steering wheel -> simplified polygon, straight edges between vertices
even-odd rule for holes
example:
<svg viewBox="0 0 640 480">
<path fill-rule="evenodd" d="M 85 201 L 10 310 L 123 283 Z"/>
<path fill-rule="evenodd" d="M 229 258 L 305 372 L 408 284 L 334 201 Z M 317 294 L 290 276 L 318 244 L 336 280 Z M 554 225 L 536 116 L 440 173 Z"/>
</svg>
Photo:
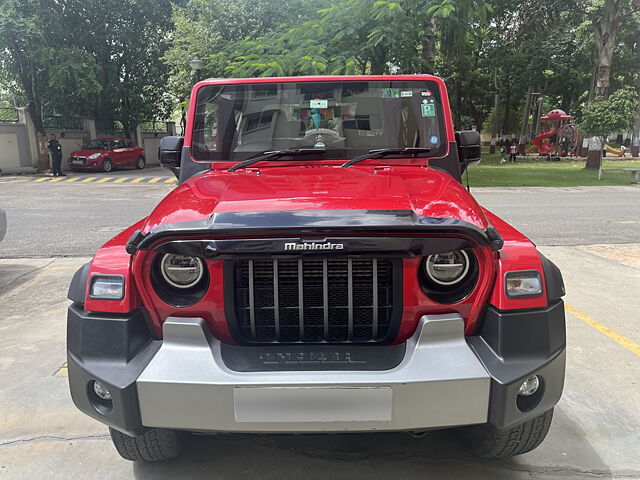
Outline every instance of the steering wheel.
<svg viewBox="0 0 640 480">
<path fill-rule="evenodd" d="M 327 145 L 332 145 L 345 140 L 341 137 L 339 133 L 329 129 L 322 129 L 314 129 L 306 131 L 304 137 L 301 138 L 300 143 L 303 145 L 309 145 L 313 146 L 318 142 L 317 137 L 320 135 L 324 144 Z"/>
</svg>

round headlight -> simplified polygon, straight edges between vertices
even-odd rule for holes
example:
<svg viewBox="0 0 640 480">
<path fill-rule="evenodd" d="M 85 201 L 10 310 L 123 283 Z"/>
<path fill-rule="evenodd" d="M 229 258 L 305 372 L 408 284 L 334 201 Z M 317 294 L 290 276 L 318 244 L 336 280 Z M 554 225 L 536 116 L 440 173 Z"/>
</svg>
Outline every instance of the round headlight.
<svg viewBox="0 0 640 480">
<path fill-rule="evenodd" d="M 454 285 L 464 279 L 469 270 L 470 264 L 468 254 L 462 250 L 460 250 L 444 253 L 429 255 L 424 263 L 427 276 L 430 280 L 439 285 L 446 286 Z"/>
<path fill-rule="evenodd" d="M 204 274 L 204 266 L 201 258 L 176 254 L 166 254 L 161 261 L 160 270 L 164 279 L 169 285 L 181 289 L 187 289 L 193 287 L 199 283 Z"/>
</svg>

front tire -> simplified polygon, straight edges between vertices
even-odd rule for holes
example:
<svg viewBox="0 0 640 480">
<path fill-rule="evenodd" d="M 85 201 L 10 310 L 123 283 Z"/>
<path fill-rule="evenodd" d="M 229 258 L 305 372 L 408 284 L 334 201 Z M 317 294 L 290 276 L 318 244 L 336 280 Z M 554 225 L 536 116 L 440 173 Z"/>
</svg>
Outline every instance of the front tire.
<svg viewBox="0 0 640 480">
<path fill-rule="evenodd" d="M 140 157 L 137 161 L 136 164 L 136 168 L 140 170 L 143 169 L 144 169 L 146 162 L 144 157 Z"/>
<path fill-rule="evenodd" d="M 532 451 L 540 445 L 548 433 L 553 417 L 553 408 L 541 415 L 509 429 L 499 430 L 487 425 L 470 426 L 462 430 L 466 442 L 477 457 L 489 459 L 504 458 L 522 454 Z"/>
<path fill-rule="evenodd" d="M 179 456 L 182 451 L 184 443 L 188 435 L 187 433 L 180 431 L 158 428 L 153 428 L 136 437 L 132 437 L 122 433 L 117 430 L 109 428 L 112 441 L 119 455 L 126 460 L 135 461 L 151 462 L 167 460 Z"/>
<path fill-rule="evenodd" d="M 102 164 L 102 168 L 103 172 L 108 173 L 112 171 L 113 169 L 113 165 L 110 159 L 104 159 Z"/>
</svg>

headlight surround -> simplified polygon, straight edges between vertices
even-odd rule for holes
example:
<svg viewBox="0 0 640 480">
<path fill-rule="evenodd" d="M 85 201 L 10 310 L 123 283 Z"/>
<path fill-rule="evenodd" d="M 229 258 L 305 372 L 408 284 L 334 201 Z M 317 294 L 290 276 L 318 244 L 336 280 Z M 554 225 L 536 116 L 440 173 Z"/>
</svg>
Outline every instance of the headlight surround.
<svg viewBox="0 0 640 480">
<path fill-rule="evenodd" d="M 445 253 L 428 255 L 424 263 L 425 272 L 428 278 L 433 282 L 439 285 L 446 286 L 451 286 L 461 282 L 469 271 L 470 263 L 468 254 L 463 250 L 458 250 Z"/>
<path fill-rule="evenodd" d="M 517 271 L 507 272 L 505 275 L 505 293 L 508 298 L 521 298 L 536 297 L 542 295 L 542 280 L 539 272 L 535 270 L 529 270 L 525 271 Z"/>
<path fill-rule="evenodd" d="M 91 279 L 89 292 L 89 296 L 91 299 L 102 300 L 122 300 L 124 297 L 124 278 L 120 275 L 94 275 Z"/>
<path fill-rule="evenodd" d="M 423 291 L 430 299 L 442 304 L 451 304 L 458 303 L 471 294 L 477 285 L 479 273 L 478 261 L 472 250 L 458 250 L 433 254 L 423 257 L 419 267 L 418 280 Z"/>
<path fill-rule="evenodd" d="M 204 274 L 204 264 L 201 258 L 184 255 L 176 254 L 165 254 L 162 259 L 160 265 L 160 271 L 164 280 L 171 286 L 180 289 L 184 290 L 192 288 L 200 282 Z"/>
<path fill-rule="evenodd" d="M 102 154 L 100 153 L 95 153 L 93 154 L 88 156 L 87 158 L 90 159 L 95 159 L 99 158 Z"/>
<path fill-rule="evenodd" d="M 150 272 L 150 278 L 152 286 L 155 292 L 162 301 L 169 305 L 182 308 L 194 305 L 204 297 L 209 287 L 210 277 L 207 263 L 201 257 L 170 253 L 159 253 L 154 260 Z"/>
</svg>

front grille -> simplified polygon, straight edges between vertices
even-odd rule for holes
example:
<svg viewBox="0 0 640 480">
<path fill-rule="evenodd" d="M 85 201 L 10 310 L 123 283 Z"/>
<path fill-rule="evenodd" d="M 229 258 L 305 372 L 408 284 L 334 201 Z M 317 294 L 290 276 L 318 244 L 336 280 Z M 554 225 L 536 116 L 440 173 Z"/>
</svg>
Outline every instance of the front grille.
<svg viewBox="0 0 640 480">
<path fill-rule="evenodd" d="M 75 163 L 80 163 L 85 164 L 86 162 L 86 157 L 74 156 L 72 158 L 71 156 L 71 161 Z"/>
<path fill-rule="evenodd" d="M 274 342 L 289 343 L 301 342 L 308 343 L 381 342 L 387 339 L 394 323 L 394 262 L 388 259 L 362 259 L 333 258 L 327 259 L 263 260 L 233 261 L 233 281 L 234 317 L 229 320 L 237 323 L 230 326 L 243 342 L 268 343 Z"/>
</svg>

